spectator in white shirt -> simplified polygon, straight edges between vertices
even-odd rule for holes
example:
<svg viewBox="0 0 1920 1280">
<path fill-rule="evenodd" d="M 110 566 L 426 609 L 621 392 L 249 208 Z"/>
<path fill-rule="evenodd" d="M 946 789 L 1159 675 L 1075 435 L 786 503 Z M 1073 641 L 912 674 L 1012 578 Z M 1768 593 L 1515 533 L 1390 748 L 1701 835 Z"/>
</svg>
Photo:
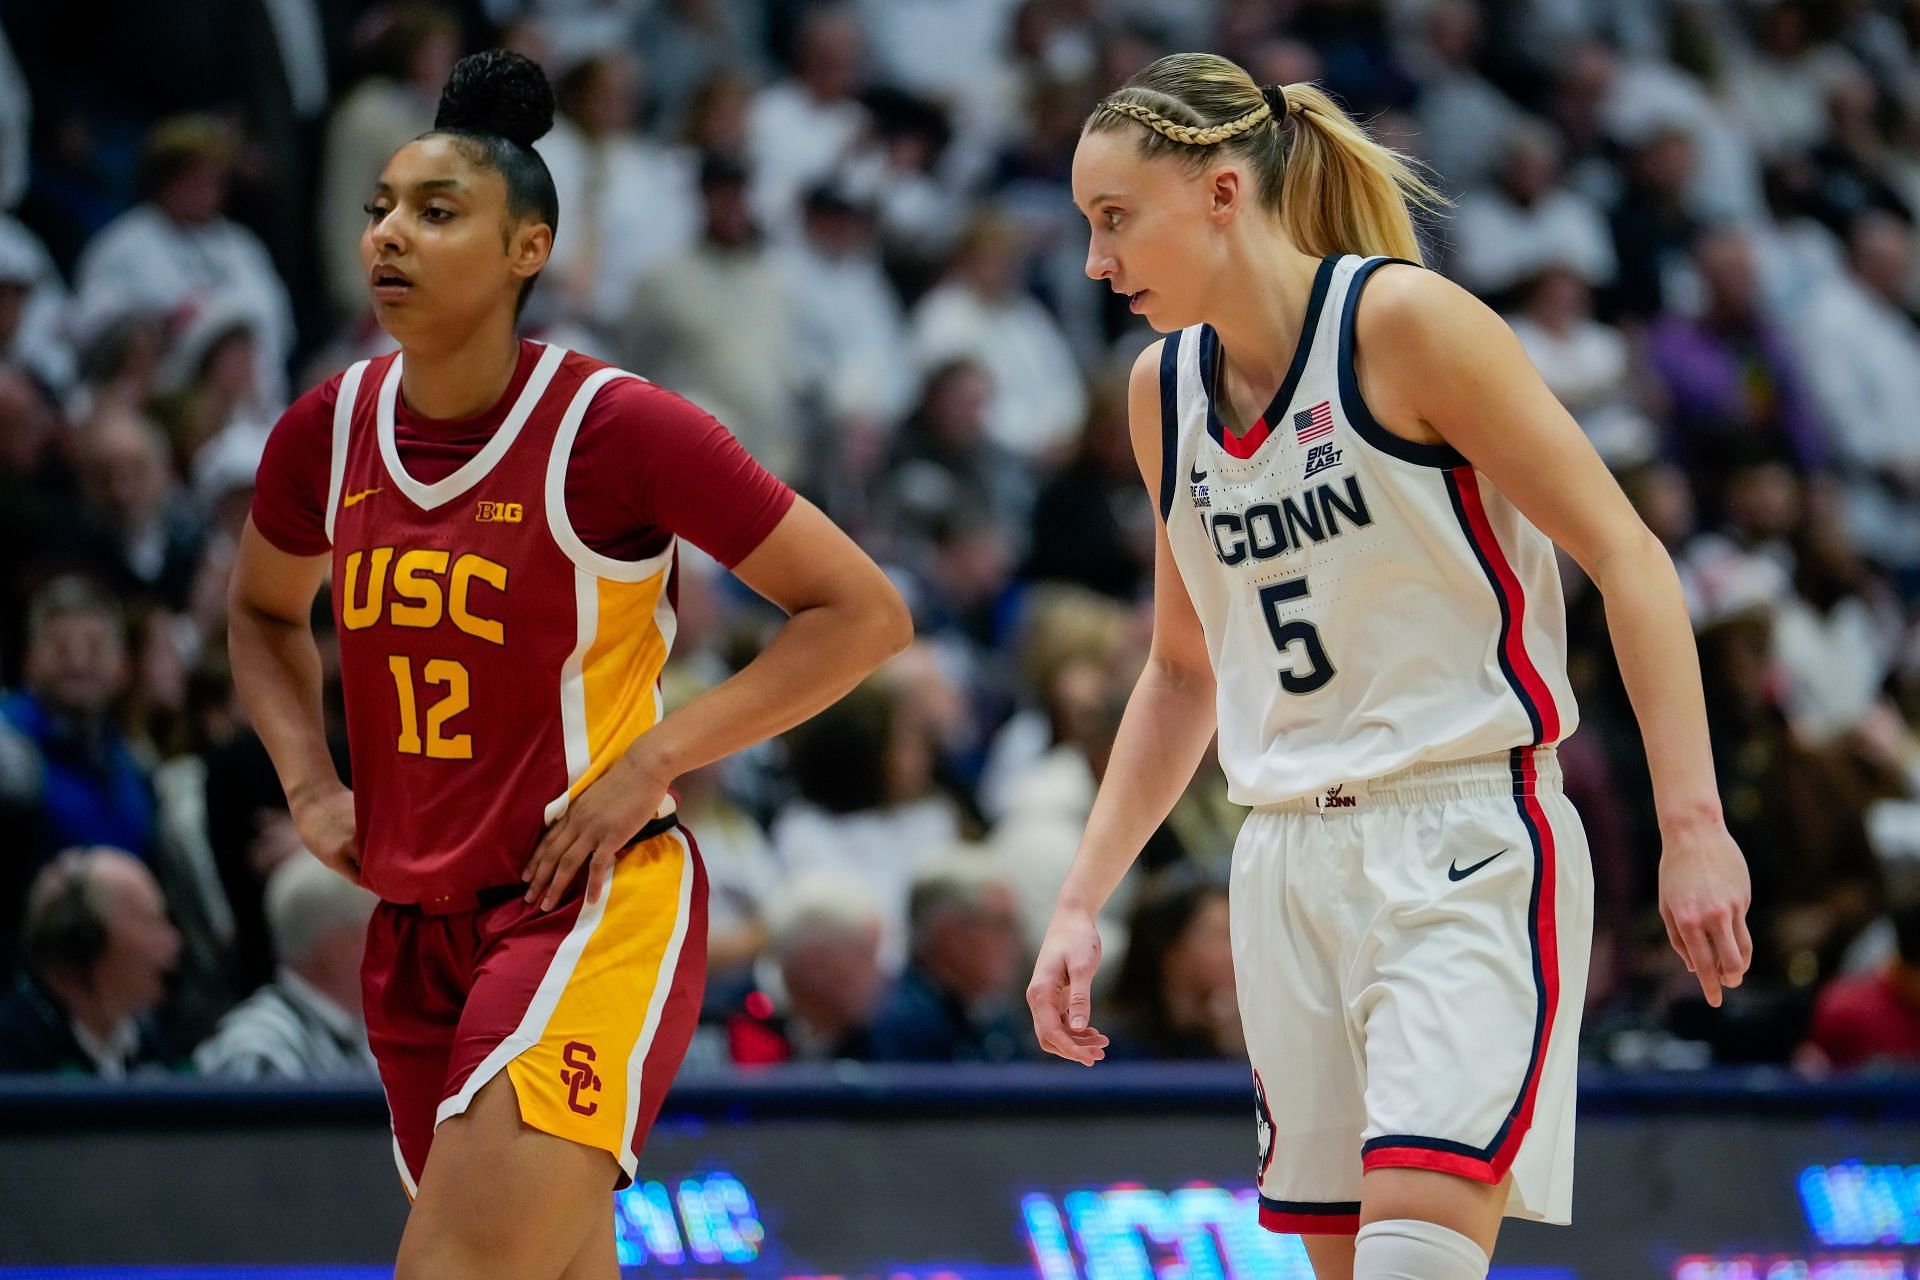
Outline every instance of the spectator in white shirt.
<svg viewBox="0 0 1920 1280">
<path fill-rule="evenodd" d="M 1032 461 L 1061 456 L 1077 434 L 1086 409 L 1084 382 L 1069 345 L 1053 317 L 1021 286 L 1027 246 L 1019 230 L 997 215 L 984 214 L 968 228 L 942 282 L 919 302 L 912 316 L 913 344 L 923 373 L 960 357 L 974 360 L 986 369 L 994 385 L 987 423 L 989 436 L 1001 447 Z"/>
<path fill-rule="evenodd" d="M 1685 188 L 1689 210 L 1702 218 L 1741 220 L 1757 216 L 1761 209 L 1759 160 L 1746 129 L 1746 118 L 1728 101 L 1729 93 L 1714 89 L 1670 63 L 1654 57 L 1621 58 L 1596 41 L 1578 48 L 1559 73 L 1582 83 L 1581 91 L 1599 91 L 1599 120 L 1612 144 L 1629 149 L 1643 149 L 1666 132 L 1677 130 L 1686 136 L 1696 161 Z M 1598 167 L 1583 166 L 1582 178 L 1598 180 L 1588 193 L 1605 202 L 1618 194 L 1619 180 L 1602 176 L 1613 162 L 1588 152 Z"/>
<path fill-rule="evenodd" d="M 908 410 L 915 387 L 914 368 L 905 337 L 905 320 L 900 300 L 881 263 L 873 205 L 864 195 L 840 185 L 822 185 L 806 197 L 801 236 L 776 250 L 776 259 L 795 311 L 795 341 L 809 389 L 836 426 L 863 439 L 840 441 L 857 455 L 850 462 L 872 461 L 882 432 Z"/>
<path fill-rule="evenodd" d="M 824 7 L 808 14 L 799 32 L 792 76 L 758 91 L 749 110 L 747 125 L 747 157 L 753 172 L 753 203 L 761 224 L 776 233 L 797 223 L 801 196 L 840 167 L 865 140 L 869 129 L 868 113 L 855 96 L 862 82 L 863 36 L 858 19 L 848 10 Z"/>
<path fill-rule="evenodd" d="M 786 735 L 791 771 L 801 796 L 776 815 L 770 833 L 777 857 L 790 879 L 816 874 L 852 877 L 871 887 L 882 922 L 881 965 L 888 973 L 897 973 L 906 960 L 908 893 L 916 876 L 951 850 L 960 834 L 957 808 L 934 786 L 935 745 L 929 728 L 893 673 L 883 669 L 830 708 Z"/>
<path fill-rule="evenodd" d="M 955 133 L 944 155 L 945 181 L 964 190 L 981 178 L 1008 138 L 1021 127 L 1020 74 L 1014 63 L 1012 36 L 1015 14 L 1021 0 L 859 0 L 859 8 L 879 80 L 932 100 L 944 110 Z"/>
<path fill-rule="evenodd" d="M 270 1080 L 372 1079 L 376 1073 L 363 1022 L 360 973 L 367 929 L 376 898 L 302 851 L 274 870 L 265 887 L 265 909 L 278 963 L 275 978 L 225 1015 L 214 1032 L 193 1054 L 193 1065 L 200 1074 L 231 1079 Z"/>
<path fill-rule="evenodd" d="M 219 303 L 199 311 L 173 339 L 157 374 L 152 413 L 164 431 L 182 476 L 198 484 L 203 480 L 204 455 L 211 444 L 230 432 L 251 442 L 250 449 L 256 460 L 282 406 L 266 403 L 259 394 L 256 356 L 257 338 L 244 311 Z M 227 449 L 246 448 L 229 441 Z"/>
<path fill-rule="evenodd" d="M 970 203 L 947 182 L 945 157 L 953 135 L 948 116 L 937 105 L 907 93 L 882 87 L 864 96 L 873 114 L 875 146 L 860 152 L 848 173 L 874 194 L 882 239 L 891 269 L 918 284 L 933 279 L 965 228 Z"/>
<path fill-rule="evenodd" d="M 643 91 L 641 65 L 632 53 L 616 48 L 587 60 L 561 80 L 557 93 L 559 109 L 552 131 L 535 144 L 553 177 L 565 221 L 545 270 L 560 288 L 535 292 L 531 300 L 538 311 L 544 294 L 571 319 L 609 330 L 615 327 L 641 279 L 693 243 L 701 229 L 696 157 L 690 150 L 659 144 L 636 127 Z"/>
<path fill-rule="evenodd" d="M 625 367 L 670 386 L 726 423 L 758 461 L 779 476 L 795 476 L 805 457 L 808 442 L 799 404 L 800 383 L 792 310 L 784 296 L 781 275 L 749 209 L 746 170 L 731 157 L 710 153 L 701 163 L 704 230 L 698 242 L 642 279 L 622 323 L 618 343 Z"/>
<path fill-rule="evenodd" d="M 431 128 L 438 96 L 460 52 L 458 19 L 433 4 L 410 4 L 392 10 L 365 53 L 373 72 L 339 102 L 328 124 L 319 185 L 318 230 L 319 248 L 330 300 L 341 319 L 356 318 L 370 310 L 366 273 L 359 256 L 359 243 L 367 218 L 363 210 L 387 160 L 398 148 Z"/>
<path fill-rule="evenodd" d="M 1784 683 L 1782 704 L 1804 742 L 1825 743 L 1858 727 L 1881 702 L 1902 641 L 1903 618 L 1897 601 L 1857 555 L 1840 518 L 1816 501 L 1797 539 L 1792 590 L 1777 603 L 1774 622 L 1774 652 Z"/>
<path fill-rule="evenodd" d="M 1464 286 L 1486 298 L 1503 299 L 1514 287 L 1552 265 L 1569 270 L 1590 287 L 1602 287 L 1612 282 L 1617 267 L 1611 234 L 1603 213 L 1586 197 L 1559 184 L 1560 146 L 1551 129 L 1534 121 L 1518 124 L 1508 133 L 1497 186 L 1476 188 L 1461 199 L 1454 229 L 1454 274 Z"/>
<path fill-rule="evenodd" d="M 1869 212 L 1856 221 L 1848 238 L 1849 270 L 1816 292 L 1798 328 L 1810 388 L 1826 422 L 1845 484 L 1849 529 L 1863 553 L 1886 564 L 1910 566 L 1920 561 L 1920 433 L 1914 415 L 1920 403 L 1920 331 L 1902 305 L 1913 267 L 1913 231 L 1906 223 L 1884 212 Z"/>
<path fill-rule="evenodd" d="M 655 7 L 653 0 L 480 0 L 502 23 L 514 17 L 533 26 L 555 64 L 569 66 L 602 52 L 615 49 L 634 36 L 647 12 Z"/>
<path fill-rule="evenodd" d="M 0 214 L 0 357 L 28 368 L 58 394 L 65 394 L 75 377 L 75 361 L 67 330 L 70 301 L 68 292 L 49 254 L 36 236 L 11 215 Z"/>
<path fill-rule="evenodd" d="M 1424 156 L 1447 189 L 1462 192 L 1486 180 L 1499 160 L 1502 140 L 1523 118 L 1519 108 L 1483 76 L 1475 64 L 1480 48 L 1482 20 L 1477 6 L 1464 0 L 1440 0 L 1426 12 L 1424 38 L 1416 59 L 1425 73 L 1416 109 L 1421 127 Z"/>
<path fill-rule="evenodd" d="M 1616 470 L 1650 460 L 1657 448 L 1656 430 L 1638 405 L 1628 346 L 1621 332 L 1593 318 L 1591 291 L 1575 269 L 1555 265 L 1540 273 L 1525 290 L 1525 309 L 1510 320 L 1514 332 L 1551 390 L 1574 418 L 1607 465 Z"/>
<path fill-rule="evenodd" d="M 772 7 L 761 0 L 654 0 L 651 12 L 642 19 L 638 45 L 649 61 L 656 108 L 669 127 L 677 132 L 692 112 L 692 102 L 717 75 L 732 74 L 757 81 L 764 78 L 766 28 Z"/>
<path fill-rule="evenodd" d="M 288 294 L 259 238 L 224 216 L 235 157 L 234 142 L 222 123 L 203 117 L 180 117 L 160 124 L 149 137 L 141 167 L 143 202 L 105 226 L 82 253 L 77 273 L 76 328 L 84 338 L 99 334 L 130 312 L 180 317 L 217 299 L 245 309 L 259 338 L 260 384 L 270 399 L 283 400 L 294 332 Z"/>
<path fill-rule="evenodd" d="M 1809 150 L 1824 137 L 1827 126 L 1827 90 L 1835 75 L 1852 64 L 1852 58 L 1836 47 L 1819 41 L 1811 29 L 1810 6 L 1788 0 L 1767 6 L 1760 14 L 1758 46 L 1732 76 L 1732 99 L 1759 149 L 1768 156 Z"/>
<path fill-rule="evenodd" d="M 879 70 L 890 83 L 946 101 L 965 95 L 971 88 L 996 78 L 1004 67 L 1005 53 L 1018 0 L 860 0 L 860 15 L 870 39 Z"/>
</svg>

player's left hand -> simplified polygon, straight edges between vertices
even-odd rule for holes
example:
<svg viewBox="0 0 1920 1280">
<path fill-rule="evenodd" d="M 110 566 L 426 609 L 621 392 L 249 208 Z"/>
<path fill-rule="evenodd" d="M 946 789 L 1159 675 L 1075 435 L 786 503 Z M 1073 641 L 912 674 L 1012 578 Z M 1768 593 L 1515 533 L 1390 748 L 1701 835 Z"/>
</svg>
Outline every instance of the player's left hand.
<svg viewBox="0 0 1920 1280">
<path fill-rule="evenodd" d="M 584 862 L 589 866 L 585 902 L 596 903 L 611 874 L 617 856 L 656 813 L 672 782 L 629 750 L 575 798 L 563 816 L 548 829 L 522 874 L 528 885 L 524 900 L 551 911 Z"/>
<path fill-rule="evenodd" d="M 1660 864 L 1660 908 L 1670 942 L 1699 982 L 1709 1005 L 1719 1007 L 1723 989 L 1739 986 L 1752 960 L 1753 944 L 1745 918 L 1751 899 L 1750 875 L 1742 853 L 1725 829 L 1717 825 L 1668 838 Z"/>
</svg>

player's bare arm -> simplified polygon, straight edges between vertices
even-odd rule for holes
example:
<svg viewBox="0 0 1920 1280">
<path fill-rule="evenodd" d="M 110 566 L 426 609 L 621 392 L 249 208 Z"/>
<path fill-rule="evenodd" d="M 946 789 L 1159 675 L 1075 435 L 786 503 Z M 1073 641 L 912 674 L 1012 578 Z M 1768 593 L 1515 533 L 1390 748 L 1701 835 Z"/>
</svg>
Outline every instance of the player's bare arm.
<svg viewBox="0 0 1920 1280">
<path fill-rule="evenodd" d="M 587 901 L 597 900 L 619 852 L 656 812 L 674 778 L 791 728 L 838 700 L 878 666 L 911 643 L 912 623 L 904 602 L 879 567 L 815 506 L 798 498 L 763 542 L 734 568 L 741 580 L 789 616 L 765 650 L 734 677 L 669 713 L 576 800 L 546 834 L 526 867 L 527 898 L 551 909 L 583 863 L 588 865 Z"/>
<path fill-rule="evenodd" d="M 274 547 L 248 520 L 243 530 L 229 594 L 229 648 L 235 686 L 285 788 L 289 809 L 306 848 L 332 868 L 358 882 L 352 794 L 341 781 L 330 756 L 324 730 L 320 660 L 310 621 L 314 598 L 325 578 L 329 556 L 293 556 Z"/>
<path fill-rule="evenodd" d="M 1751 889 L 1745 861 L 1725 828 L 1714 775 L 1697 654 L 1678 578 L 1664 547 L 1644 525 L 1584 435 L 1533 368 L 1517 338 L 1499 317 L 1460 287 L 1431 272 L 1391 265 L 1382 269 L 1357 316 L 1357 344 L 1361 392 L 1384 426 L 1415 439 L 1443 440 L 1459 451 L 1590 576 L 1603 594 L 1618 661 L 1645 740 L 1662 835 L 1660 902 L 1670 939 L 1715 1007 L 1724 987 L 1739 986 L 1753 953 L 1745 918 Z M 1391 359 L 1368 359 L 1368 353 L 1391 353 Z"/>
<path fill-rule="evenodd" d="M 1152 832 L 1172 808 L 1205 753 L 1215 722 L 1215 682 L 1201 626 L 1173 560 L 1164 525 L 1157 523 L 1154 586 L 1154 630 L 1147 662 L 1131 696 L 1115 740 L 1111 760 L 1037 959 L 1028 995 L 1038 1041 L 1050 1053 L 1087 1065 L 1101 1058 L 1109 1039 L 1091 1025 L 1090 986 L 1101 955 L 1096 915 L 1118 885 Z M 1128 387 L 1131 439 L 1150 501 L 1159 490 L 1161 413 L 1158 374 L 1162 343 L 1153 343 L 1135 362 Z"/>
</svg>

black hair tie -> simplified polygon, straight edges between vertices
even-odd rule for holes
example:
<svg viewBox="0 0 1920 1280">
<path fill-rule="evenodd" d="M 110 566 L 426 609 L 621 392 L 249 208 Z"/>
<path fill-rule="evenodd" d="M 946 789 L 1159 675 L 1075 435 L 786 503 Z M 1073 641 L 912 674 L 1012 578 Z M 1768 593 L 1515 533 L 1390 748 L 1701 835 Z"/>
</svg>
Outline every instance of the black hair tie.
<svg viewBox="0 0 1920 1280">
<path fill-rule="evenodd" d="M 1276 125 L 1285 119 L 1289 111 L 1289 107 L 1283 86 L 1269 85 L 1261 88 L 1261 93 L 1271 112 Z"/>
</svg>

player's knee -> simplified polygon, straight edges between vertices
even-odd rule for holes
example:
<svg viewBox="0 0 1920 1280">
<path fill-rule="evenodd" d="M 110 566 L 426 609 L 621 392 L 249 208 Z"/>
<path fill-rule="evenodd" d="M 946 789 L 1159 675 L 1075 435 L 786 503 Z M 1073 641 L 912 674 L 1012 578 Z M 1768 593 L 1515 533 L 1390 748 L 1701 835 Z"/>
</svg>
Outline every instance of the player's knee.
<svg viewBox="0 0 1920 1280">
<path fill-rule="evenodd" d="M 508 1215 L 447 1214 L 445 1200 L 422 1208 L 418 1201 L 406 1227 L 396 1259 L 394 1280 L 539 1280 L 560 1275 L 561 1260 L 548 1267 L 529 1253 L 524 1234 L 507 1227 Z"/>
<path fill-rule="evenodd" d="M 1300 1238 L 1308 1255 L 1315 1280 L 1354 1280 L 1355 1238 L 1347 1235 L 1305 1235 Z"/>
<path fill-rule="evenodd" d="M 1447 1173 L 1413 1168 L 1385 1168 L 1368 1171 L 1363 1182 L 1362 1222 L 1417 1221 L 1431 1223 L 1468 1238 L 1484 1252 L 1491 1253 L 1509 1194 L 1509 1181 L 1489 1184 Z"/>
<path fill-rule="evenodd" d="M 1376 1220 L 1363 1226 L 1355 1240 L 1353 1280 L 1486 1280 L 1490 1262 L 1489 1254 L 1466 1235 L 1441 1225 L 1417 1219 Z"/>
<path fill-rule="evenodd" d="M 505 1268 L 506 1259 L 503 1251 L 484 1247 L 476 1238 L 464 1238 L 460 1233 L 450 1232 L 425 1234 L 409 1231 L 403 1240 L 395 1265 L 394 1280 L 507 1280 L 511 1276 L 519 1280 L 519 1273 Z"/>
<path fill-rule="evenodd" d="M 423 1239 L 419 1233 L 410 1230 L 402 1240 L 395 1266 L 395 1280 L 428 1280 L 432 1277 L 449 1277 L 466 1275 L 461 1268 L 462 1260 L 453 1256 L 462 1252 L 454 1241 Z"/>
</svg>

